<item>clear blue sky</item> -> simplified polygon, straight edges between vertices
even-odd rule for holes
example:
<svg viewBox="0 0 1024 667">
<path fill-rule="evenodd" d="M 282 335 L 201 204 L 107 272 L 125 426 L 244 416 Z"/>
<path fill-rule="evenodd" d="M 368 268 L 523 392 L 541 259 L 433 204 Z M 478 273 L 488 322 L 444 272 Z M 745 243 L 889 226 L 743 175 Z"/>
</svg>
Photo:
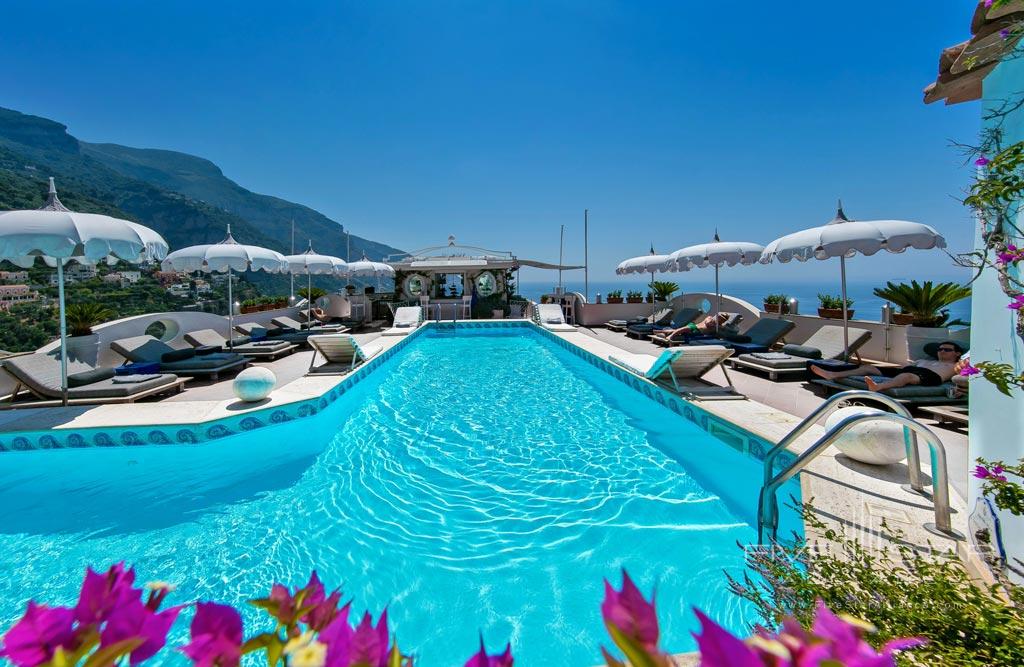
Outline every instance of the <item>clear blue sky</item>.
<svg viewBox="0 0 1024 667">
<path fill-rule="evenodd" d="M 208 157 L 246 188 L 305 203 L 348 225 L 355 232 L 408 250 L 443 242 L 450 233 L 465 242 L 546 260 L 557 259 L 559 224 L 567 225 L 566 259 L 582 260 L 582 209 L 591 209 L 591 280 L 609 279 L 621 258 L 646 252 L 651 241 L 660 252 L 709 239 L 716 225 L 725 237 L 759 242 L 831 219 L 837 195 L 853 218 L 907 218 L 929 223 L 946 235 L 952 249 L 967 250 L 973 237 L 971 217 L 957 200 L 968 183 L 969 169 L 949 141 L 972 142 L 979 124 L 979 105 L 924 106 L 920 89 L 935 77 L 940 49 L 968 37 L 973 1 L 941 2 L 911 11 L 881 0 L 853 2 L 523 2 L 261 2 L 132 2 L 8 2 L 0 12 L 0 105 L 62 121 L 82 140 L 178 150 Z M 909 251 L 905 254 L 852 261 L 851 278 L 962 277 L 944 254 Z M 733 270 L 731 281 L 833 280 L 839 268 L 830 262 Z"/>
</svg>

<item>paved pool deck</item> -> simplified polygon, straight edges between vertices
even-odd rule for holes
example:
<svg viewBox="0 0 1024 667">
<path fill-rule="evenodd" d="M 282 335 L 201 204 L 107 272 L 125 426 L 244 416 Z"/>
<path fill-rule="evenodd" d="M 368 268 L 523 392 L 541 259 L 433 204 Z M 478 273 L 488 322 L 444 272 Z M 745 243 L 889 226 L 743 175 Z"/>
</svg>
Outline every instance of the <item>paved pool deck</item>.
<svg viewBox="0 0 1024 667">
<path fill-rule="evenodd" d="M 343 380 L 344 376 L 305 377 L 313 352 L 302 350 L 277 361 L 256 363 L 272 369 L 278 378 L 278 387 L 267 400 L 251 404 L 234 399 L 231 377 L 217 382 L 190 381 L 183 393 L 157 401 L 117 405 L 27 409 L 0 412 L 0 432 L 98 427 L 200 423 L 321 396 Z M 801 474 L 803 499 L 812 502 L 817 514 L 824 522 L 868 543 L 884 544 L 882 522 L 902 530 L 908 543 L 945 550 L 954 548 L 966 557 L 966 541 L 955 542 L 927 531 L 922 527 L 934 520 L 931 500 L 903 489 L 908 476 L 905 464 L 871 466 L 855 462 L 833 448 L 819 455 Z M 765 377 L 730 369 L 733 385 L 747 400 L 697 401 L 698 407 L 769 442 L 778 442 L 824 399 L 802 381 L 771 382 Z M 941 437 L 948 454 L 954 529 L 966 535 L 966 509 L 964 503 L 968 464 L 967 436 L 962 431 L 938 426 L 933 420 L 921 419 Z M 557 333 L 559 337 L 605 360 L 623 351 L 657 356 L 663 348 L 600 328 L 580 328 L 573 332 Z M 360 345 L 376 340 L 388 349 L 404 339 L 372 332 L 355 334 Z M 794 443 L 793 451 L 800 452 L 825 432 L 818 424 Z M 922 467 L 926 483 L 930 482 L 927 448 L 922 446 Z M 719 368 L 705 378 L 724 386 L 727 380 Z"/>
</svg>

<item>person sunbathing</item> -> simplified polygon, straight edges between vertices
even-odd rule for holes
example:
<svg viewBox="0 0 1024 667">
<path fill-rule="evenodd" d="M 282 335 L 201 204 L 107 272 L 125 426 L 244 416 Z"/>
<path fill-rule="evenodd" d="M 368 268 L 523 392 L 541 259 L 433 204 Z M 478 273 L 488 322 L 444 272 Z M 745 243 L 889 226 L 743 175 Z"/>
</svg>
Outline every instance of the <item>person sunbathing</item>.
<svg viewBox="0 0 1024 667">
<path fill-rule="evenodd" d="M 911 365 L 900 367 L 878 367 L 868 364 L 862 365 L 855 369 L 843 371 L 830 371 L 812 364 L 810 368 L 811 372 L 829 381 L 852 376 L 866 376 L 864 380 L 869 390 L 881 392 L 886 390 L 910 385 L 931 386 L 939 386 L 948 381 L 956 374 L 960 358 L 964 351 L 959 345 L 951 341 L 944 341 L 937 346 L 937 359 L 918 359 Z M 886 380 L 878 382 L 872 376 L 884 376 Z"/>
<path fill-rule="evenodd" d="M 665 333 L 664 336 L 667 340 L 673 340 L 678 336 L 682 338 L 710 333 L 726 322 L 729 318 L 729 314 L 723 312 L 716 315 L 710 315 L 704 318 L 699 324 L 689 323 L 683 326 Z"/>
</svg>

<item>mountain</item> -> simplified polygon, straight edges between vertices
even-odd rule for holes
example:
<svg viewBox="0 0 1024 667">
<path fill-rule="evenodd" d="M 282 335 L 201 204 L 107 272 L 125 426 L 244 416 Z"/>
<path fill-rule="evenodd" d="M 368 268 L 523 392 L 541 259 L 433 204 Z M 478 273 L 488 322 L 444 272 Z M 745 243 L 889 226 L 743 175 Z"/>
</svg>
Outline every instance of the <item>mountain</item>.
<svg viewBox="0 0 1024 667">
<path fill-rule="evenodd" d="M 254 193 L 225 177 L 218 166 L 202 158 L 173 151 L 131 148 L 114 144 L 93 144 L 80 141 L 68 133 L 65 124 L 0 107 L 0 209 L 37 207 L 42 203 L 47 176 L 55 177 L 62 202 L 77 210 L 116 215 L 144 223 L 162 234 L 173 249 L 201 243 L 222 241 L 228 223 L 237 241 L 261 245 L 283 252 L 290 251 L 291 221 L 295 222 L 296 250 L 302 251 L 302 239 L 316 239 L 316 251 L 345 258 L 346 242 L 343 226 L 311 208 L 271 196 Z M 351 236 L 351 254 L 354 260 L 364 253 L 373 260 L 401 251 L 380 242 Z"/>
</svg>

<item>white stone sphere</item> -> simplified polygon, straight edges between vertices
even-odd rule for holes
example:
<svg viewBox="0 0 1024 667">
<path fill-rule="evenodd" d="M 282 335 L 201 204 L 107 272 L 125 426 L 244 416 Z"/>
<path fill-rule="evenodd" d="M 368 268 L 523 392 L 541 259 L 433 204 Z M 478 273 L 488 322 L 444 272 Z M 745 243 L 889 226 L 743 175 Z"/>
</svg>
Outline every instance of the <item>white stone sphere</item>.
<svg viewBox="0 0 1024 667">
<path fill-rule="evenodd" d="M 850 458 L 860 462 L 876 465 L 885 465 L 901 461 L 907 458 L 902 426 L 888 421 L 872 421 L 858 424 L 841 436 L 834 444 L 844 454 Z M 825 421 L 825 428 L 829 431 L 840 422 L 849 417 L 861 414 L 887 414 L 880 410 L 868 407 L 854 406 L 840 408 L 831 413 Z"/>
<path fill-rule="evenodd" d="M 259 401 L 267 397 L 276 385 L 277 379 L 275 375 L 270 369 L 260 366 L 254 366 L 241 371 L 235 378 L 233 384 L 234 393 L 241 400 L 247 402 Z"/>
</svg>

